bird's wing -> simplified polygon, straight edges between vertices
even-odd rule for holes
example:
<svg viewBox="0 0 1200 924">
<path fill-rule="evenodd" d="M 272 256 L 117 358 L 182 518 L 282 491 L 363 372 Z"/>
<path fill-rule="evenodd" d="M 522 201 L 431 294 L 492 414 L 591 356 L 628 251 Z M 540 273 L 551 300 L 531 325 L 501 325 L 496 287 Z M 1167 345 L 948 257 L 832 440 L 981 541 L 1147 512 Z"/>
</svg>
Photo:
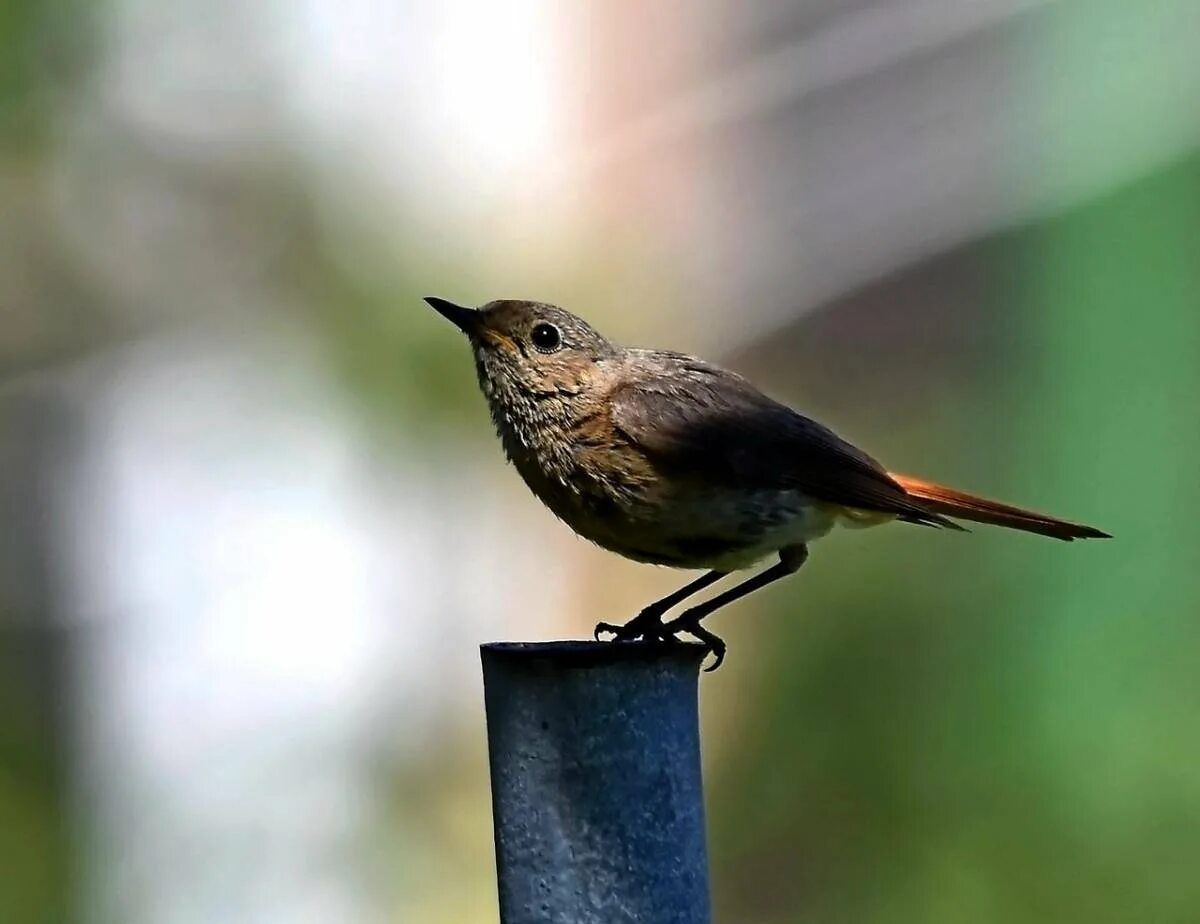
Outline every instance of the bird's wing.
<svg viewBox="0 0 1200 924">
<path fill-rule="evenodd" d="M 911 497 L 875 460 L 822 425 L 765 396 L 741 376 L 691 358 L 673 354 L 653 354 L 663 369 L 620 385 L 611 395 L 612 425 L 666 473 L 693 474 L 724 486 L 754 489 L 791 488 L 827 502 L 858 509 L 890 513 L 919 522 L 947 526 L 955 524 L 924 508 L 918 500 Z"/>
</svg>

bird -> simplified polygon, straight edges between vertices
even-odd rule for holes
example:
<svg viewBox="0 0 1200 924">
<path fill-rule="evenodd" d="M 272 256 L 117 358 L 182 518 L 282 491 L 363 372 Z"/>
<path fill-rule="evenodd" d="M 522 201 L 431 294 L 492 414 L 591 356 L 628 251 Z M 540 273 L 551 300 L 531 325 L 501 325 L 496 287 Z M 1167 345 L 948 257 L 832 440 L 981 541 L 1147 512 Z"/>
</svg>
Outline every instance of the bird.
<svg viewBox="0 0 1200 924">
<path fill-rule="evenodd" d="M 743 376 L 697 357 L 677 352 L 618 346 L 577 315 L 553 304 L 519 299 L 492 300 L 476 309 L 433 296 L 424 300 L 468 338 L 480 387 L 505 454 L 534 495 L 575 532 L 602 548 L 639 562 L 705 572 L 679 589 L 649 604 L 624 624 L 597 623 L 596 640 L 671 642 L 686 634 L 700 641 L 713 656 L 707 671 L 721 666 L 727 650 L 724 640 L 701 624 L 712 612 L 798 571 L 808 558 L 808 545 L 838 527 L 867 527 L 897 522 L 966 532 L 957 520 L 998 526 L 1066 541 L 1112 537 L 1099 529 L 893 472 L 827 427 L 763 393 Z M 678 605 L 733 573 L 750 569 L 773 556 L 774 564 L 666 622 L 663 618 Z"/>
</svg>

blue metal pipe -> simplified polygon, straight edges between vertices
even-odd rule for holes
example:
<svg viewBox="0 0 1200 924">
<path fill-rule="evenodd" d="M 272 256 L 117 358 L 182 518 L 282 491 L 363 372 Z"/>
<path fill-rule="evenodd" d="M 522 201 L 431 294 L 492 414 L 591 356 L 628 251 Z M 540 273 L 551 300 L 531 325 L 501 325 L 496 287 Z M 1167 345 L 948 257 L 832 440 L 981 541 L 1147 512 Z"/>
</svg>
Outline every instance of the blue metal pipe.
<svg viewBox="0 0 1200 924">
<path fill-rule="evenodd" d="M 482 650 L 501 922 L 505 924 L 709 924 L 710 912 L 698 728 L 697 679 L 705 649 L 697 645 L 655 645 L 636 643 L 553 642 L 487 644 Z"/>
</svg>

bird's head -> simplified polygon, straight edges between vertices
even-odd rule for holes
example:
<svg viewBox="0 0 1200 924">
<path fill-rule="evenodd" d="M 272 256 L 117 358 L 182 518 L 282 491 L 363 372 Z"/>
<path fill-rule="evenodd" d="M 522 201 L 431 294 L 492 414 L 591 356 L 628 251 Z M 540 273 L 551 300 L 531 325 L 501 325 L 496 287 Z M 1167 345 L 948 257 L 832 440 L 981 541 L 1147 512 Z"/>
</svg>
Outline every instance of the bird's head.
<svg viewBox="0 0 1200 924">
<path fill-rule="evenodd" d="M 440 298 L 426 297 L 425 301 L 467 335 L 474 353 L 481 386 L 490 399 L 511 400 L 517 396 L 568 396 L 580 393 L 593 378 L 596 364 L 617 354 L 617 349 L 586 322 L 560 307 L 544 303 L 520 300 L 499 300 L 490 302 L 477 309 L 460 306 Z"/>
</svg>

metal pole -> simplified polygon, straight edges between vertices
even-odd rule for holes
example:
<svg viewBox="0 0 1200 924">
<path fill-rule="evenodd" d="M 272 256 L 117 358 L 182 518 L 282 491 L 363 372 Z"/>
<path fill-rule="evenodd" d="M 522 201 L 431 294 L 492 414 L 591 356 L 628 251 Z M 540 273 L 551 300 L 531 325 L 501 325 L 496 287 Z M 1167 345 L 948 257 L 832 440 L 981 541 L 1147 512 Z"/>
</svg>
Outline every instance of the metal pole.
<svg viewBox="0 0 1200 924">
<path fill-rule="evenodd" d="M 635 643 L 553 642 L 488 644 L 481 647 L 491 775 L 501 924 L 708 924 L 710 916 L 698 728 L 697 680 L 704 649 L 697 645 L 660 646 Z"/>
</svg>

